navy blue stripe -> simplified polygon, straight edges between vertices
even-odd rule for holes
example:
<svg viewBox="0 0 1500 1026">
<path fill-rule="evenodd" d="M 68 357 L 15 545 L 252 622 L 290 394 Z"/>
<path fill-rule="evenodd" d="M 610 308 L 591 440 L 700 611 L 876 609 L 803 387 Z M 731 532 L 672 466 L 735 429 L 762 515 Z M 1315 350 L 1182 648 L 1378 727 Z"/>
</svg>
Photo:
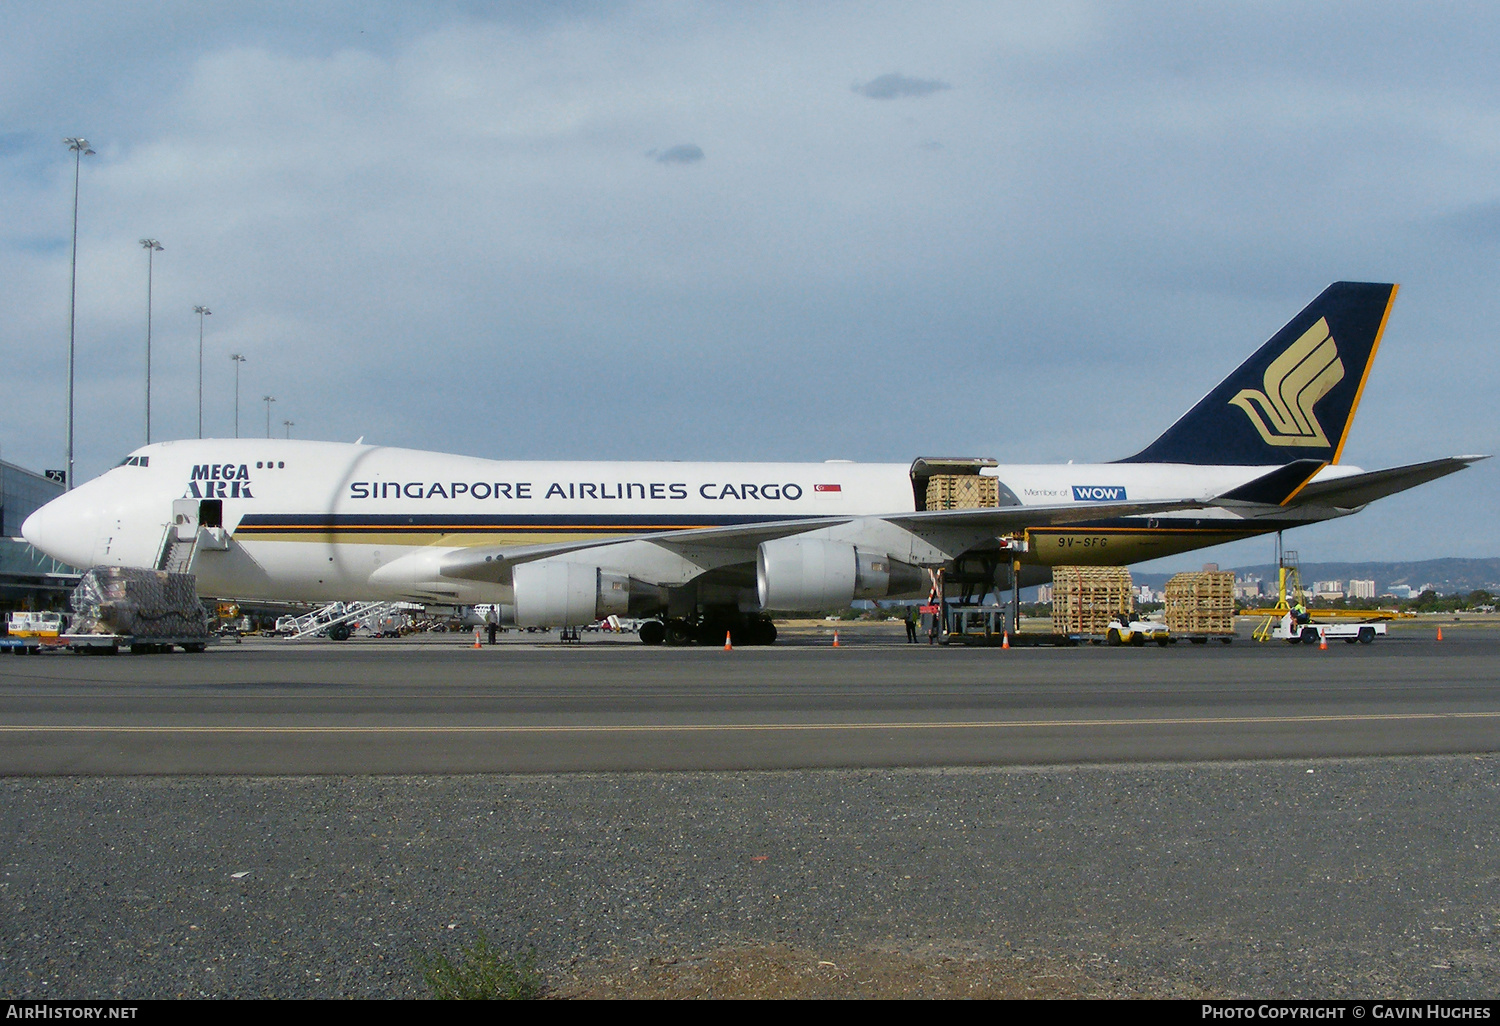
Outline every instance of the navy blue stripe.
<svg viewBox="0 0 1500 1026">
<path fill-rule="evenodd" d="M 811 514 L 773 515 L 670 515 L 510 514 L 279 514 L 257 513 L 244 515 L 236 530 L 260 532 L 393 531 L 430 530 L 475 531 L 539 531 L 585 530 L 610 531 L 680 530 L 805 519 Z"/>
</svg>

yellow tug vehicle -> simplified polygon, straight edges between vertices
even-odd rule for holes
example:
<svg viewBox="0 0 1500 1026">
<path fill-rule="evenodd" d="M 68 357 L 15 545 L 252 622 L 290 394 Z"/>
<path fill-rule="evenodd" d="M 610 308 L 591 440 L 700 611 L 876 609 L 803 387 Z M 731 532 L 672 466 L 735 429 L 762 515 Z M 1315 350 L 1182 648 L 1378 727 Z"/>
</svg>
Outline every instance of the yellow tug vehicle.
<svg viewBox="0 0 1500 1026">
<path fill-rule="evenodd" d="M 1112 618 L 1107 626 L 1105 640 L 1109 646 L 1131 645 L 1141 646 L 1151 641 L 1164 647 L 1172 643 L 1168 627 L 1163 622 L 1148 620 L 1138 620 L 1131 617 L 1129 613 L 1123 613 Z"/>
</svg>

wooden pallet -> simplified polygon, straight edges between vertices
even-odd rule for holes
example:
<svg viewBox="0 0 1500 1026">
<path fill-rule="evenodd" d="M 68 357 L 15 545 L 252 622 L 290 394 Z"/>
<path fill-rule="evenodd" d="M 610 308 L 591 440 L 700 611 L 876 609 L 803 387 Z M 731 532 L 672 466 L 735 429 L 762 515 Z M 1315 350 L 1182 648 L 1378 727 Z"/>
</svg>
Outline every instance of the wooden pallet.
<svg viewBox="0 0 1500 1026">
<path fill-rule="evenodd" d="M 1056 634 L 1104 635 L 1110 619 L 1131 609 L 1132 578 L 1127 568 L 1120 567 L 1078 566 L 1055 566 L 1053 570 L 1053 623 Z"/>
<path fill-rule="evenodd" d="M 1181 573 L 1169 579 L 1165 591 L 1166 621 L 1170 631 L 1185 634 L 1232 634 L 1234 630 L 1234 574 L 1226 571 L 1201 571 Z"/>
<path fill-rule="evenodd" d="M 934 475 L 928 479 L 925 508 L 929 510 L 993 508 L 998 506 L 998 478 L 975 475 Z"/>
</svg>

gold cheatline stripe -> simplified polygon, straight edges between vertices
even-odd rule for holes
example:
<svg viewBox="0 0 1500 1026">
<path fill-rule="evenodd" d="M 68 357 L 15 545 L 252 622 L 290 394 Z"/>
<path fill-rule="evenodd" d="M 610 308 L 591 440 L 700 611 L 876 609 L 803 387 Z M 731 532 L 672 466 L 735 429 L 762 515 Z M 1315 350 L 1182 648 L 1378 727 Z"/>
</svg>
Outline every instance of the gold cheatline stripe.
<svg viewBox="0 0 1500 1026">
<path fill-rule="evenodd" d="M 1356 393 L 1345 421 L 1344 428 L 1330 463 L 1338 465 L 1370 373 L 1399 290 L 1400 284 L 1393 284 L 1389 297 L 1367 359 Z"/>
<path fill-rule="evenodd" d="M 1344 714 L 1267 717 L 1227 717 L 1055 720 L 853 723 L 787 724 L 588 725 L 516 726 L 266 727 L 129 726 L 87 725 L 0 725 L 0 733 L 70 732 L 250 734 L 257 733 L 306 734 L 365 733 L 379 734 L 400 733 L 424 734 L 447 733 L 590 733 L 746 731 L 801 731 L 949 729 L 993 729 L 1119 726 L 1167 726 L 1311 723 L 1500 718 L 1500 711 L 1478 712 L 1361 714 Z"/>
</svg>

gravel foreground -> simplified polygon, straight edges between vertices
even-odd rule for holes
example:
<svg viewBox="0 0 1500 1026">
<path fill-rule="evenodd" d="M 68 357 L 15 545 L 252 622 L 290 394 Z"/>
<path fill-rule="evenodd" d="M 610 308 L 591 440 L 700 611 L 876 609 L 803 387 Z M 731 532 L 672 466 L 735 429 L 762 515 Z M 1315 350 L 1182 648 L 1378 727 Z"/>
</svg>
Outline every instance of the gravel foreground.
<svg viewBox="0 0 1500 1026">
<path fill-rule="evenodd" d="M 9 778 L 0 782 L 0 995 L 12 998 L 423 997 L 422 957 L 457 953 L 483 933 L 500 949 L 534 952 L 552 997 L 1085 997 L 1492 998 L 1500 991 L 1500 756 L 1448 757 L 1101 768 L 378 778 Z"/>
</svg>

